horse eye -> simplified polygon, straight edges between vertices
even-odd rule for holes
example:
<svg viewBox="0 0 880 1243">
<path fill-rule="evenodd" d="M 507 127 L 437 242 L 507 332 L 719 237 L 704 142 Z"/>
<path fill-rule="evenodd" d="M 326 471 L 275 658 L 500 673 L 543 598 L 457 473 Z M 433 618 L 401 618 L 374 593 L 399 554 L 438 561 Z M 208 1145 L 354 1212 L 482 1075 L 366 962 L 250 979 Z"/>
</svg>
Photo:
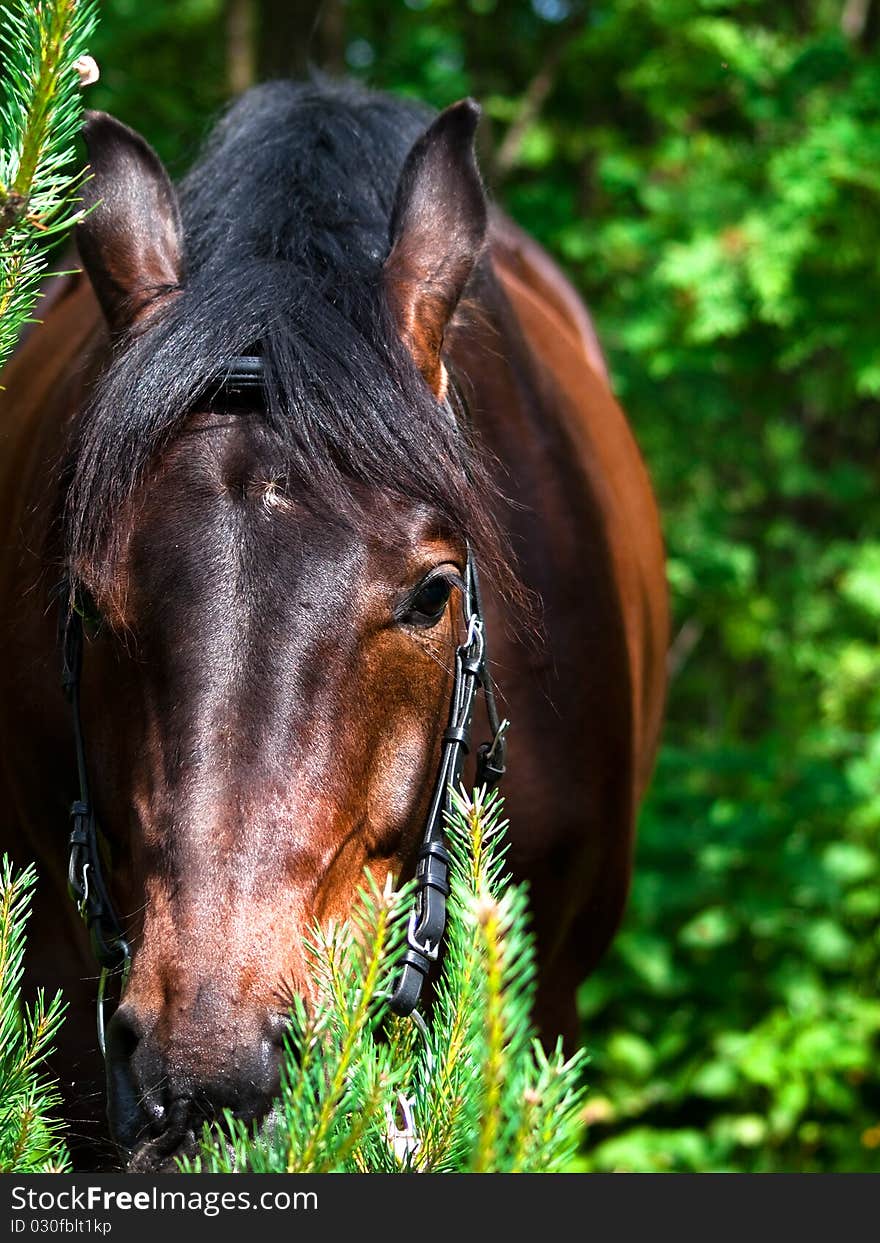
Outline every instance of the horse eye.
<svg viewBox="0 0 880 1243">
<path fill-rule="evenodd" d="M 443 615 L 451 595 L 452 585 L 444 576 L 436 575 L 421 585 L 411 599 L 406 611 L 405 619 L 409 624 L 420 625 L 435 625 Z"/>
</svg>

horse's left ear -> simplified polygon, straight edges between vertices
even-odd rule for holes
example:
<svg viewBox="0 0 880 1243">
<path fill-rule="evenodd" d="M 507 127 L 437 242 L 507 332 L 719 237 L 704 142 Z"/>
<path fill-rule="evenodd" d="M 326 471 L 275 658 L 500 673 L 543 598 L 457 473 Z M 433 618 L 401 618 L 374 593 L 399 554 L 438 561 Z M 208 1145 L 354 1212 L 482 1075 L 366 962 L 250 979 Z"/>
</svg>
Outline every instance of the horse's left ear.
<svg viewBox="0 0 880 1243">
<path fill-rule="evenodd" d="M 441 113 L 410 151 L 400 176 L 391 220 L 390 235 L 391 249 L 384 266 L 384 290 L 400 336 L 439 401 L 445 396 L 446 374 L 441 358 L 444 335 L 481 250 L 485 239 L 487 212 L 485 196 L 472 145 L 481 109 L 469 98 L 453 105 Z"/>
<path fill-rule="evenodd" d="M 75 229 L 79 252 L 112 333 L 116 334 L 129 330 L 152 315 L 165 300 L 179 290 L 183 271 L 182 231 L 176 193 L 158 156 L 141 136 L 108 114 L 88 111 L 83 131 L 88 151 L 91 176 L 84 182 L 82 198 L 87 213 Z"/>
</svg>

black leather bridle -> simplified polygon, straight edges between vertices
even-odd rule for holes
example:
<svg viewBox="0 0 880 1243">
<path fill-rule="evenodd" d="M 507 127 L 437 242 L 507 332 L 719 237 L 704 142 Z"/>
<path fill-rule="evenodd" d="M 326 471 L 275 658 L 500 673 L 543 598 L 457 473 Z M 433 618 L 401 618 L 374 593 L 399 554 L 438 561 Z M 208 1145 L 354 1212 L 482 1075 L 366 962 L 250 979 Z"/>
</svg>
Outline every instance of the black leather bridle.
<svg viewBox="0 0 880 1243">
<path fill-rule="evenodd" d="M 485 627 L 478 574 L 472 551 L 468 549 L 462 604 L 467 637 L 456 649 L 454 678 L 448 723 L 443 735 L 441 757 L 416 866 L 414 906 L 410 916 L 400 974 L 389 1001 L 394 1013 L 405 1017 L 414 1011 L 433 963 L 437 960 L 446 922 L 446 901 L 449 894 L 450 858 L 444 844 L 444 821 L 450 810 L 451 792 L 459 786 L 465 757 L 468 752 L 477 691 L 483 691 L 491 737 L 476 752 L 476 786 L 494 788 L 505 774 L 506 734 L 510 722 L 500 719 L 487 659 Z M 80 683 L 83 653 L 83 620 L 80 612 L 62 600 L 62 684 L 72 712 L 79 794 L 70 810 L 68 889 L 88 930 L 94 955 L 101 969 L 97 1008 L 98 1039 L 104 1053 L 104 998 L 109 975 L 120 971 L 123 989 L 131 961 L 131 951 L 105 883 L 101 857 L 101 837 L 91 800 L 80 710 Z M 253 403 L 255 392 L 263 393 L 263 360 L 257 355 L 232 359 L 214 394 L 231 403 L 242 400 Z"/>
<path fill-rule="evenodd" d="M 80 684 L 83 650 L 83 619 L 78 609 L 69 610 L 69 592 L 63 592 L 61 607 L 62 687 L 71 707 L 78 779 L 78 798 L 71 804 L 68 869 L 68 890 L 89 933 L 93 954 L 100 967 L 97 1007 L 97 1032 L 102 1055 L 105 1051 L 104 999 L 110 973 L 121 972 L 123 988 L 131 962 L 131 952 L 105 883 L 101 857 L 99 830 L 91 800 L 80 709 Z"/>
<path fill-rule="evenodd" d="M 484 619 L 476 564 L 469 548 L 465 573 L 463 608 L 467 632 L 464 642 L 457 647 L 449 720 L 443 735 L 441 758 L 416 869 L 416 898 L 407 933 L 407 947 L 403 955 L 401 972 L 390 1001 L 391 1009 L 400 1016 L 410 1015 L 418 1003 L 427 975 L 437 958 L 446 922 L 446 900 L 449 894 L 450 858 L 443 842 L 444 819 L 450 810 L 451 793 L 459 786 L 465 756 L 470 749 L 472 720 L 477 692 L 482 688 L 492 738 L 479 746 L 476 756 L 476 786 L 494 788 L 505 774 L 507 719 L 500 721 L 487 660 Z"/>
</svg>

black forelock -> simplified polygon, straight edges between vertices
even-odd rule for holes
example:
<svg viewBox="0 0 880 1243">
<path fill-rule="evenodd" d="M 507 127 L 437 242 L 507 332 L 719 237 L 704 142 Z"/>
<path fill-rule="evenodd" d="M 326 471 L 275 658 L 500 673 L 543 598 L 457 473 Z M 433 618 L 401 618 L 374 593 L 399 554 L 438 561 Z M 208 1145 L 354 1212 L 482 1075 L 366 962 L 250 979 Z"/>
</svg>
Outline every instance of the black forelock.
<svg viewBox="0 0 880 1243">
<path fill-rule="evenodd" d="M 351 504 L 351 480 L 433 507 L 450 526 L 476 542 L 494 542 L 485 475 L 446 411 L 439 407 L 398 339 L 381 291 L 381 268 L 389 247 L 389 221 L 399 172 L 410 147 L 431 120 L 423 107 L 344 84 L 273 82 L 253 89 L 232 105 L 209 139 L 204 154 L 179 188 L 187 261 L 183 286 L 148 329 L 121 348 L 108 365 L 74 431 L 66 472 L 64 521 L 65 557 L 71 576 L 106 559 L 114 517 L 144 477 L 148 467 L 181 430 L 192 410 L 207 403 L 229 358 L 256 351 L 265 357 L 266 421 L 279 440 L 293 485 L 310 490 L 336 512 Z"/>
</svg>

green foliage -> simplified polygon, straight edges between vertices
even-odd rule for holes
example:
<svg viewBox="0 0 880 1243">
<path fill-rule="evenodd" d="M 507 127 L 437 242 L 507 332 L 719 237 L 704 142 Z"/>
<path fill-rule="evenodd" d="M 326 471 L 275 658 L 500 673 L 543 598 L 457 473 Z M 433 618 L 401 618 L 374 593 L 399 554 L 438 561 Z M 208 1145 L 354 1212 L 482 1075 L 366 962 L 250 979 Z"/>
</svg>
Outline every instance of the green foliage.
<svg viewBox="0 0 880 1243">
<path fill-rule="evenodd" d="M 447 835 L 453 861 L 447 950 L 435 1005 L 426 1023 L 392 1017 L 387 1003 L 404 943 L 412 893 L 368 888 L 349 923 L 315 930 L 311 947 L 314 1005 L 295 1001 L 278 1108 L 270 1123 L 256 1133 L 229 1115 L 221 1135 L 206 1128 L 198 1160 L 184 1164 L 190 1172 L 547 1172 L 566 1167 L 583 1130 L 582 1053 L 565 1062 L 560 1049 L 548 1057 L 529 1027 L 535 966 L 524 892 L 504 875 L 504 827 L 500 798 L 475 796 L 472 802 L 457 798 Z"/>
<path fill-rule="evenodd" d="M 110 111 L 148 136 L 175 175 L 183 172 L 193 159 L 213 117 L 225 100 L 223 0 L 100 0 L 101 21 L 90 46 L 101 70 L 101 78 L 88 95 L 88 106 Z"/>
<path fill-rule="evenodd" d="M 64 1007 L 59 993 L 48 1002 L 41 990 L 32 1006 L 22 1005 L 21 994 L 26 927 L 36 875 L 33 867 L 17 874 L 5 854 L 0 861 L 0 1173 L 24 1173 L 57 1172 L 69 1166 L 60 1124 L 48 1115 L 58 1103 L 58 1095 L 43 1066 L 63 1017 Z"/>
<path fill-rule="evenodd" d="M 580 140 L 579 177 L 589 179 L 582 217 L 555 225 L 533 212 L 529 222 L 578 271 L 610 350 L 615 380 L 649 460 L 664 512 L 677 639 L 665 748 L 642 824 L 631 912 L 614 956 L 582 993 L 585 1030 L 595 1057 L 596 1112 L 585 1169 L 876 1170 L 880 1097 L 878 725 L 880 721 L 876 453 L 878 351 L 875 318 L 880 226 L 876 169 L 880 128 L 880 70 L 874 26 L 855 44 L 839 28 L 842 5 L 699 4 L 698 0 L 658 0 L 650 5 L 617 3 L 572 56 L 588 55 L 599 83 L 614 85 L 605 103 L 590 92 L 585 116 L 574 111 L 570 82 L 561 83 L 554 113 L 554 176 L 574 180 L 576 168 L 557 163 Z M 510 191 L 514 203 L 537 183 L 525 173 Z M 542 172 L 541 193 L 555 193 Z"/>
<path fill-rule="evenodd" d="M 95 0 L 16 0 L 3 8 L 0 26 L 0 48 L 3 58 L 3 77 L 0 86 L 0 367 L 6 361 L 37 300 L 39 284 L 46 267 L 47 248 L 69 230 L 79 216 L 72 203 L 81 177 L 73 168 L 74 142 L 81 124 L 81 102 L 76 62 L 84 53 L 96 22 Z"/>
</svg>

